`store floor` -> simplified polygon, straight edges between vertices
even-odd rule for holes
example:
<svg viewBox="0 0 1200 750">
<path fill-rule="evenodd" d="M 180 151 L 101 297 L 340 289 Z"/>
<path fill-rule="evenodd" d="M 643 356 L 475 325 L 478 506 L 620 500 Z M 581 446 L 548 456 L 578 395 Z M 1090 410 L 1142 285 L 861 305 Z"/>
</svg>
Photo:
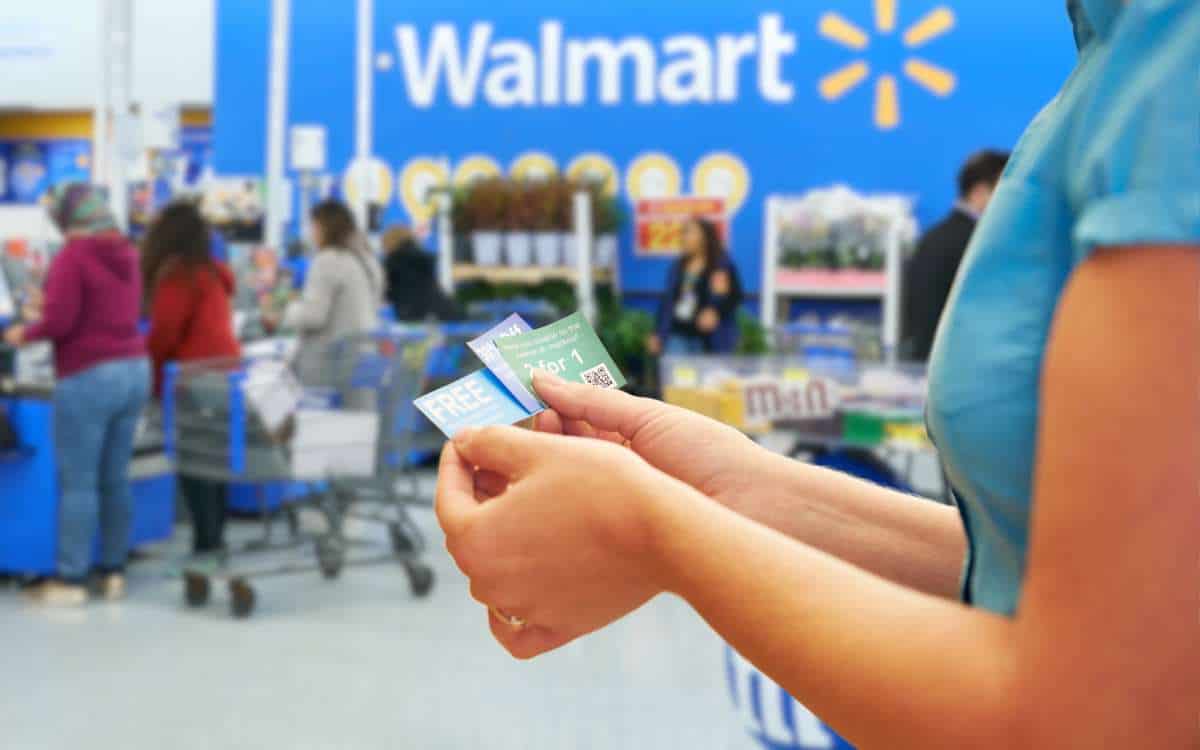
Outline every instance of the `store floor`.
<svg viewBox="0 0 1200 750">
<path fill-rule="evenodd" d="M 179 583 L 164 580 L 149 562 L 131 572 L 131 596 L 122 603 L 95 603 L 78 610 L 39 610 L 10 589 L 0 591 L 0 743 L 11 749 L 63 749 L 384 748 L 522 750 L 711 748 L 745 750 L 755 747 L 742 728 L 727 694 L 721 641 L 680 601 L 663 597 L 608 630 L 530 662 L 514 662 L 490 639 L 482 609 L 469 598 L 466 584 L 443 549 L 431 512 L 418 510 L 416 518 L 429 535 L 438 584 L 428 600 L 411 599 L 405 577 L 393 566 L 347 571 L 339 582 L 327 583 L 314 574 L 260 581 L 258 609 L 249 621 L 231 620 L 221 591 L 206 610 L 183 608 Z M 239 536 L 255 531 L 239 523 Z"/>
</svg>

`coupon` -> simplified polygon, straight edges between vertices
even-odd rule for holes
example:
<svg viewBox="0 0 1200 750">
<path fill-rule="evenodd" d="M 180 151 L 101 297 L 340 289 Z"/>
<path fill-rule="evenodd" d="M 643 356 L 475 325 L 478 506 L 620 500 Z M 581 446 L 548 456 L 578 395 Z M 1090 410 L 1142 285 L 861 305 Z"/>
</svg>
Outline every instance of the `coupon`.
<svg viewBox="0 0 1200 750">
<path fill-rule="evenodd" d="M 483 363 L 530 413 L 541 411 L 542 407 L 538 401 L 520 380 L 512 368 L 501 355 L 495 344 L 496 339 L 513 336 L 528 332 L 532 329 L 520 316 L 514 313 L 488 331 L 468 342 L 468 346 Z"/>
<path fill-rule="evenodd" d="M 532 371 L 542 369 L 570 381 L 581 382 L 605 388 L 619 388 L 625 385 L 626 380 L 589 323 L 581 313 L 577 312 L 554 323 L 532 331 L 496 339 L 495 344 L 500 353 L 518 377 L 522 386 L 532 393 Z"/>
<path fill-rule="evenodd" d="M 452 438 L 463 429 L 470 427 L 513 424 L 531 416 L 532 412 L 524 407 L 491 370 L 485 369 L 470 374 L 415 400 L 416 407 L 448 437 Z"/>
</svg>

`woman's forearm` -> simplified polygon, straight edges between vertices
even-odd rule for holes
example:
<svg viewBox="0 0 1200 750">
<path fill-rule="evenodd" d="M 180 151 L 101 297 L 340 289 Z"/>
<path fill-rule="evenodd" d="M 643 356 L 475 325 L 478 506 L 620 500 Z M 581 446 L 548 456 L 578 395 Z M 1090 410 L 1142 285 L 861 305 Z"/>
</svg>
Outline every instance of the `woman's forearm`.
<svg viewBox="0 0 1200 750">
<path fill-rule="evenodd" d="M 572 384 L 539 372 L 534 383 L 549 405 L 555 433 L 564 429 L 561 420 L 581 422 L 629 446 L 655 468 L 690 485 L 708 497 L 742 515 L 902 585 L 945 597 L 956 597 L 966 539 L 956 509 L 880 487 L 834 471 L 809 465 L 768 451 L 737 430 L 675 406 L 579 384 Z"/>
<path fill-rule="evenodd" d="M 730 494 L 734 499 L 727 503 L 734 511 L 809 545 L 901 585 L 941 597 L 957 598 L 966 542 L 962 525 L 955 508 L 875 485 L 840 472 L 799 462 L 764 450 L 741 491 Z"/>
<path fill-rule="evenodd" d="M 651 538 L 651 566 L 667 587 L 687 600 L 728 642 L 811 709 L 861 747 L 1014 747 L 1011 724 L 1018 720 L 1011 621 L 895 585 L 712 504 L 676 499 L 688 493 L 676 493 L 676 498 L 657 503 Z"/>
</svg>

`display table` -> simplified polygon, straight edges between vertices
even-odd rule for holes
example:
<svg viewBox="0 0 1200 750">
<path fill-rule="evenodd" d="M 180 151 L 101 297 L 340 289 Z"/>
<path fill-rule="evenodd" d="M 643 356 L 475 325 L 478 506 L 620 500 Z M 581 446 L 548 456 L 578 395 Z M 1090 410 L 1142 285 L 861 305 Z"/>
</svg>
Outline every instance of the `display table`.
<svg viewBox="0 0 1200 750">
<path fill-rule="evenodd" d="M 54 449 L 52 387 L 17 387 L 0 390 L 0 407 L 6 411 L 20 441 L 18 450 L 0 453 L 0 572 L 33 575 L 52 574 L 55 570 L 58 511 L 58 468 Z M 168 539 L 173 531 L 175 503 L 175 478 L 164 455 L 159 452 L 136 456 L 131 468 L 134 503 L 131 543 L 135 546 Z"/>
</svg>

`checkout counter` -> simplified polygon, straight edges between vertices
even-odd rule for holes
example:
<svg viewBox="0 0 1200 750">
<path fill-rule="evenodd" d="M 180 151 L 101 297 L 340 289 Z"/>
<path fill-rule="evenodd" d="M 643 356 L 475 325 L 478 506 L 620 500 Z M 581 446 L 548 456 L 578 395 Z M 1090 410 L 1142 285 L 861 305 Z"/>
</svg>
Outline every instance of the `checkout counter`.
<svg viewBox="0 0 1200 750">
<path fill-rule="evenodd" d="M 25 347 L 18 351 L 0 344 L 0 415 L 11 425 L 15 439 L 0 448 L 0 573 L 31 575 L 52 574 L 55 570 L 58 515 L 58 466 L 54 448 L 53 373 L 50 347 L 44 344 Z M 175 478 L 163 449 L 162 435 L 145 417 L 137 438 L 131 472 L 134 501 L 131 543 L 135 547 L 168 539 L 173 532 L 175 512 Z"/>
</svg>

